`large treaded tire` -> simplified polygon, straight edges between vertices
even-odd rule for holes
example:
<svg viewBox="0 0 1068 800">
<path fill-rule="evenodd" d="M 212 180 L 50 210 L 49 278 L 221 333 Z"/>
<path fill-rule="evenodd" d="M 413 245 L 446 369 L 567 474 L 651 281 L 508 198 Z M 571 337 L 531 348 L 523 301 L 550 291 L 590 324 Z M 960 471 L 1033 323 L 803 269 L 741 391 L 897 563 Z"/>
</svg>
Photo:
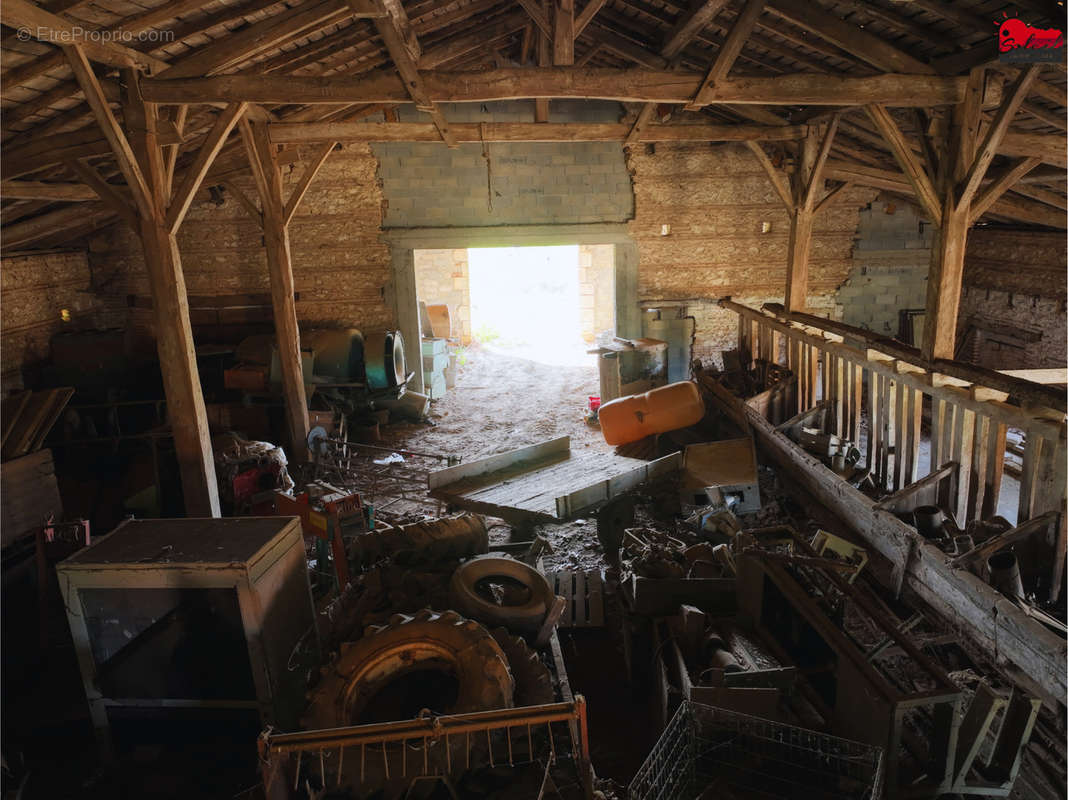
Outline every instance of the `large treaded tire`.
<svg viewBox="0 0 1068 800">
<path fill-rule="evenodd" d="M 494 628 L 491 633 L 506 656 L 515 685 L 515 706 L 525 706 L 547 704 L 555 702 L 555 693 L 550 672 L 538 655 L 521 636 L 513 635 L 504 628 Z"/>
<path fill-rule="evenodd" d="M 511 558 L 488 555 L 473 558 L 462 564 L 454 573 L 450 581 L 449 594 L 451 605 L 463 614 L 490 625 L 502 626 L 514 631 L 537 632 L 554 600 L 553 592 L 544 575 L 526 564 Z M 521 605 L 498 605 L 480 594 L 476 587 L 480 581 L 496 577 L 511 579 L 523 585 L 529 592 L 530 598 Z"/>
<path fill-rule="evenodd" d="M 321 729 L 359 724 L 361 710 L 376 693 L 392 681 L 412 671 L 439 666 L 446 668 L 458 681 L 457 701 L 449 708 L 434 709 L 443 713 L 460 713 L 513 707 L 514 685 L 505 654 L 486 628 L 453 612 L 423 610 L 412 616 L 397 614 L 384 626 L 372 626 L 359 641 L 344 647 L 339 656 L 322 670 L 320 683 L 313 690 L 301 724 L 307 729 Z"/>
</svg>

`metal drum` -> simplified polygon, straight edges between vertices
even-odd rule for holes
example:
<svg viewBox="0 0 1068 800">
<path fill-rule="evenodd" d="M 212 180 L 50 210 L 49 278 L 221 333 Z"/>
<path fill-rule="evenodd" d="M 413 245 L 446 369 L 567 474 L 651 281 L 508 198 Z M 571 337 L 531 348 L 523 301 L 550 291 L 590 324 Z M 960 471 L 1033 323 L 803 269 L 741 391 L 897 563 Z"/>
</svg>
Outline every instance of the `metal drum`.
<svg viewBox="0 0 1068 800">
<path fill-rule="evenodd" d="M 400 331 L 385 331 L 368 334 L 364 339 L 364 350 L 367 387 L 374 389 L 382 389 L 391 388 L 403 384 L 406 371 L 403 338 Z"/>
</svg>

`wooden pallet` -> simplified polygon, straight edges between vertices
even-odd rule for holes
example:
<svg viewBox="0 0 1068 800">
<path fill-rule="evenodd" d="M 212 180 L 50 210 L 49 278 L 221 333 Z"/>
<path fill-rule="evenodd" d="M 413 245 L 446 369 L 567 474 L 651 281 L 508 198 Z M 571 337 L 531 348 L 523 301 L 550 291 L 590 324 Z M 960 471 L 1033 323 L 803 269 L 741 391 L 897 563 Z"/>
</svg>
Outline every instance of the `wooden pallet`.
<svg viewBox="0 0 1068 800">
<path fill-rule="evenodd" d="M 567 602 L 558 623 L 559 628 L 591 628 L 604 626 L 604 610 L 603 579 L 599 570 L 584 572 L 578 571 L 574 572 L 566 571 L 551 573 L 547 577 L 556 595 L 563 597 Z"/>
</svg>

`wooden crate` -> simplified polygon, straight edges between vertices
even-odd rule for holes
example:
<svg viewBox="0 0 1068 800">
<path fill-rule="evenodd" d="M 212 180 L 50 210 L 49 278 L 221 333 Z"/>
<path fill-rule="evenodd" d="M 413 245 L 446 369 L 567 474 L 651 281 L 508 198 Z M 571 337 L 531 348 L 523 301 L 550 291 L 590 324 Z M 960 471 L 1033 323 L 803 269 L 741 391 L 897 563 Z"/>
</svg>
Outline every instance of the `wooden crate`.
<svg viewBox="0 0 1068 800">
<path fill-rule="evenodd" d="M 203 708 L 258 711 L 263 723 L 293 730 L 304 702 L 303 668 L 298 652 L 318 660 L 314 611 L 299 519 L 295 517 L 247 517 L 243 518 L 131 520 L 56 566 L 93 722 L 106 753 L 110 746 L 107 709 L 120 706 L 146 709 Z M 201 674 L 196 670 L 202 660 L 214 665 Z"/>
</svg>

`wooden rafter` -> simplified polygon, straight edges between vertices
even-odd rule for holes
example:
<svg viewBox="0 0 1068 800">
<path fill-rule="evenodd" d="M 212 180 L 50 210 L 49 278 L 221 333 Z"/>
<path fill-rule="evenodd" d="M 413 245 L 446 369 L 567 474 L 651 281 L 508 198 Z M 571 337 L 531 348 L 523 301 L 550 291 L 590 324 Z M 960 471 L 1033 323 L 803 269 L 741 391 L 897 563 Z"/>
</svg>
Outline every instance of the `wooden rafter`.
<svg viewBox="0 0 1068 800">
<path fill-rule="evenodd" d="M 155 202 L 139 163 L 132 150 L 125 133 L 112 112 L 81 45 L 66 45 L 65 49 L 70 65 L 103 132 L 113 152 L 119 167 L 133 196 L 135 205 L 143 217 L 153 217 L 157 212 Z"/>
<path fill-rule="evenodd" d="M 167 209 L 165 224 L 170 234 L 176 233 L 182 223 L 195 195 L 203 180 L 234 126 L 243 115 L 247 107 L 246 103 L 238 102 L 230 105 L 222 112 L 195 156 L 194 161 L 186 171 L 182 181 Z"/>
<path fill-rule="evenodd" d="M 575 18 L 574 29 L 574 34 L 576 39 L 583 34 L 586 28 L 598 13 L 606 4 L 608 0 L 589 0 L 584 7 L 580 14 Z"/>
<path fill-rule="evenodd" d="M 82 183 L 49 182 L 37 181 L 3 180 L 0 184 L 0 195 L 5 199 L 40 199 L 66 202 L 89 201 L 100 199 L 99 195 L 90 187 Z"/>
<path fill-rule="evenodd" d="M 792 215 L 795 210 L 794 198 L 785 179 L 775 167 L 761 145 L 754 141 L 749 141 L 745 143 L 753 153 L 769 178 L 775 191 L 779 196 L 788 212 Z"/>
<path fill-rule="evenodd" d="M 1001 171 L 971 202 L 970 217 L 972 224 L 976 221 L 992 207 L 1002 195 L 1016 184 L 1022 177 L 1041 163 L 1040 159 L 1031 157 L 1019 160 Z"/>
<path fill-rule="evenodd" d="M 330 141 L 319 150 L 308 164 L 292 193 L 285 204 L 282 215 L 282 224 L 288 226 L 292 220 L 300 203 L 306 194 L 312 182 L 330 154 L 336 148 L 336 142 Z"/>
<path fill-rule="evenodd" d="M 442 140 L 451 148 L 457 145 L 442 112 L 426 94 L 417 65 L 422 51 L 407 15 L 398 0 L 374 0 L 375 5 L 383 15 L 374 19 L 374 23 L 411 98 L 419 109 L 429 114 Z"/>
<path fill-rule="evenodd" d="M 661 51 L 665 58 L 673 58 L 681 52 L 712 20 L 727 3 L 727 0 L 698 0 L 695 4 L 681 14 L 675 25 L 665 38 Z"/>
<path fill-rule="evenodd" d="M 132 228 L 136 230 L 138 226 L 138 219 L 135 211 L 121 191 L 121 187 L 110 184 L 91 166 L 76 159 L 70 159 L 64 163 L 68 170 L 77 176 L 85 184 L 93 190 L 95 194 Z"/>
<path fill-rule="evenodd" d="M 80 48 L 88 59 L 116 67 L 136 66 L 148 70 L 158 69 L 167 66 L 165 62 L 108 40 L 87 37 L 79 33 L 76 25 L 25 0 L 6 0 L 0 7 L 0 23 L 13 29 L 26 30 L 34 37 L 49 43 L 62 42 Z"/>
<path fill-rule="evenodd" d="M 705 77 L 693 100 L 685 107 L 689 110 L 697 110 L 706 104 L 705 99 L 711 92 L 711 87 L 726 77 L 754 28 L 766 4 L 766 0 L 748 0 L 731 29 L 725 41 L 716 54 L 716 58 Z"/>
<path fill-rule="evenodd" d="M 942 206 L 931 178 L 924 169 L 902 132 L 885 107 L 873 103 L 865 109 L 875 125 L 882 133 L 920 201 L 932 221 L 937 223 L 942 217 Z"/>
</svg>

